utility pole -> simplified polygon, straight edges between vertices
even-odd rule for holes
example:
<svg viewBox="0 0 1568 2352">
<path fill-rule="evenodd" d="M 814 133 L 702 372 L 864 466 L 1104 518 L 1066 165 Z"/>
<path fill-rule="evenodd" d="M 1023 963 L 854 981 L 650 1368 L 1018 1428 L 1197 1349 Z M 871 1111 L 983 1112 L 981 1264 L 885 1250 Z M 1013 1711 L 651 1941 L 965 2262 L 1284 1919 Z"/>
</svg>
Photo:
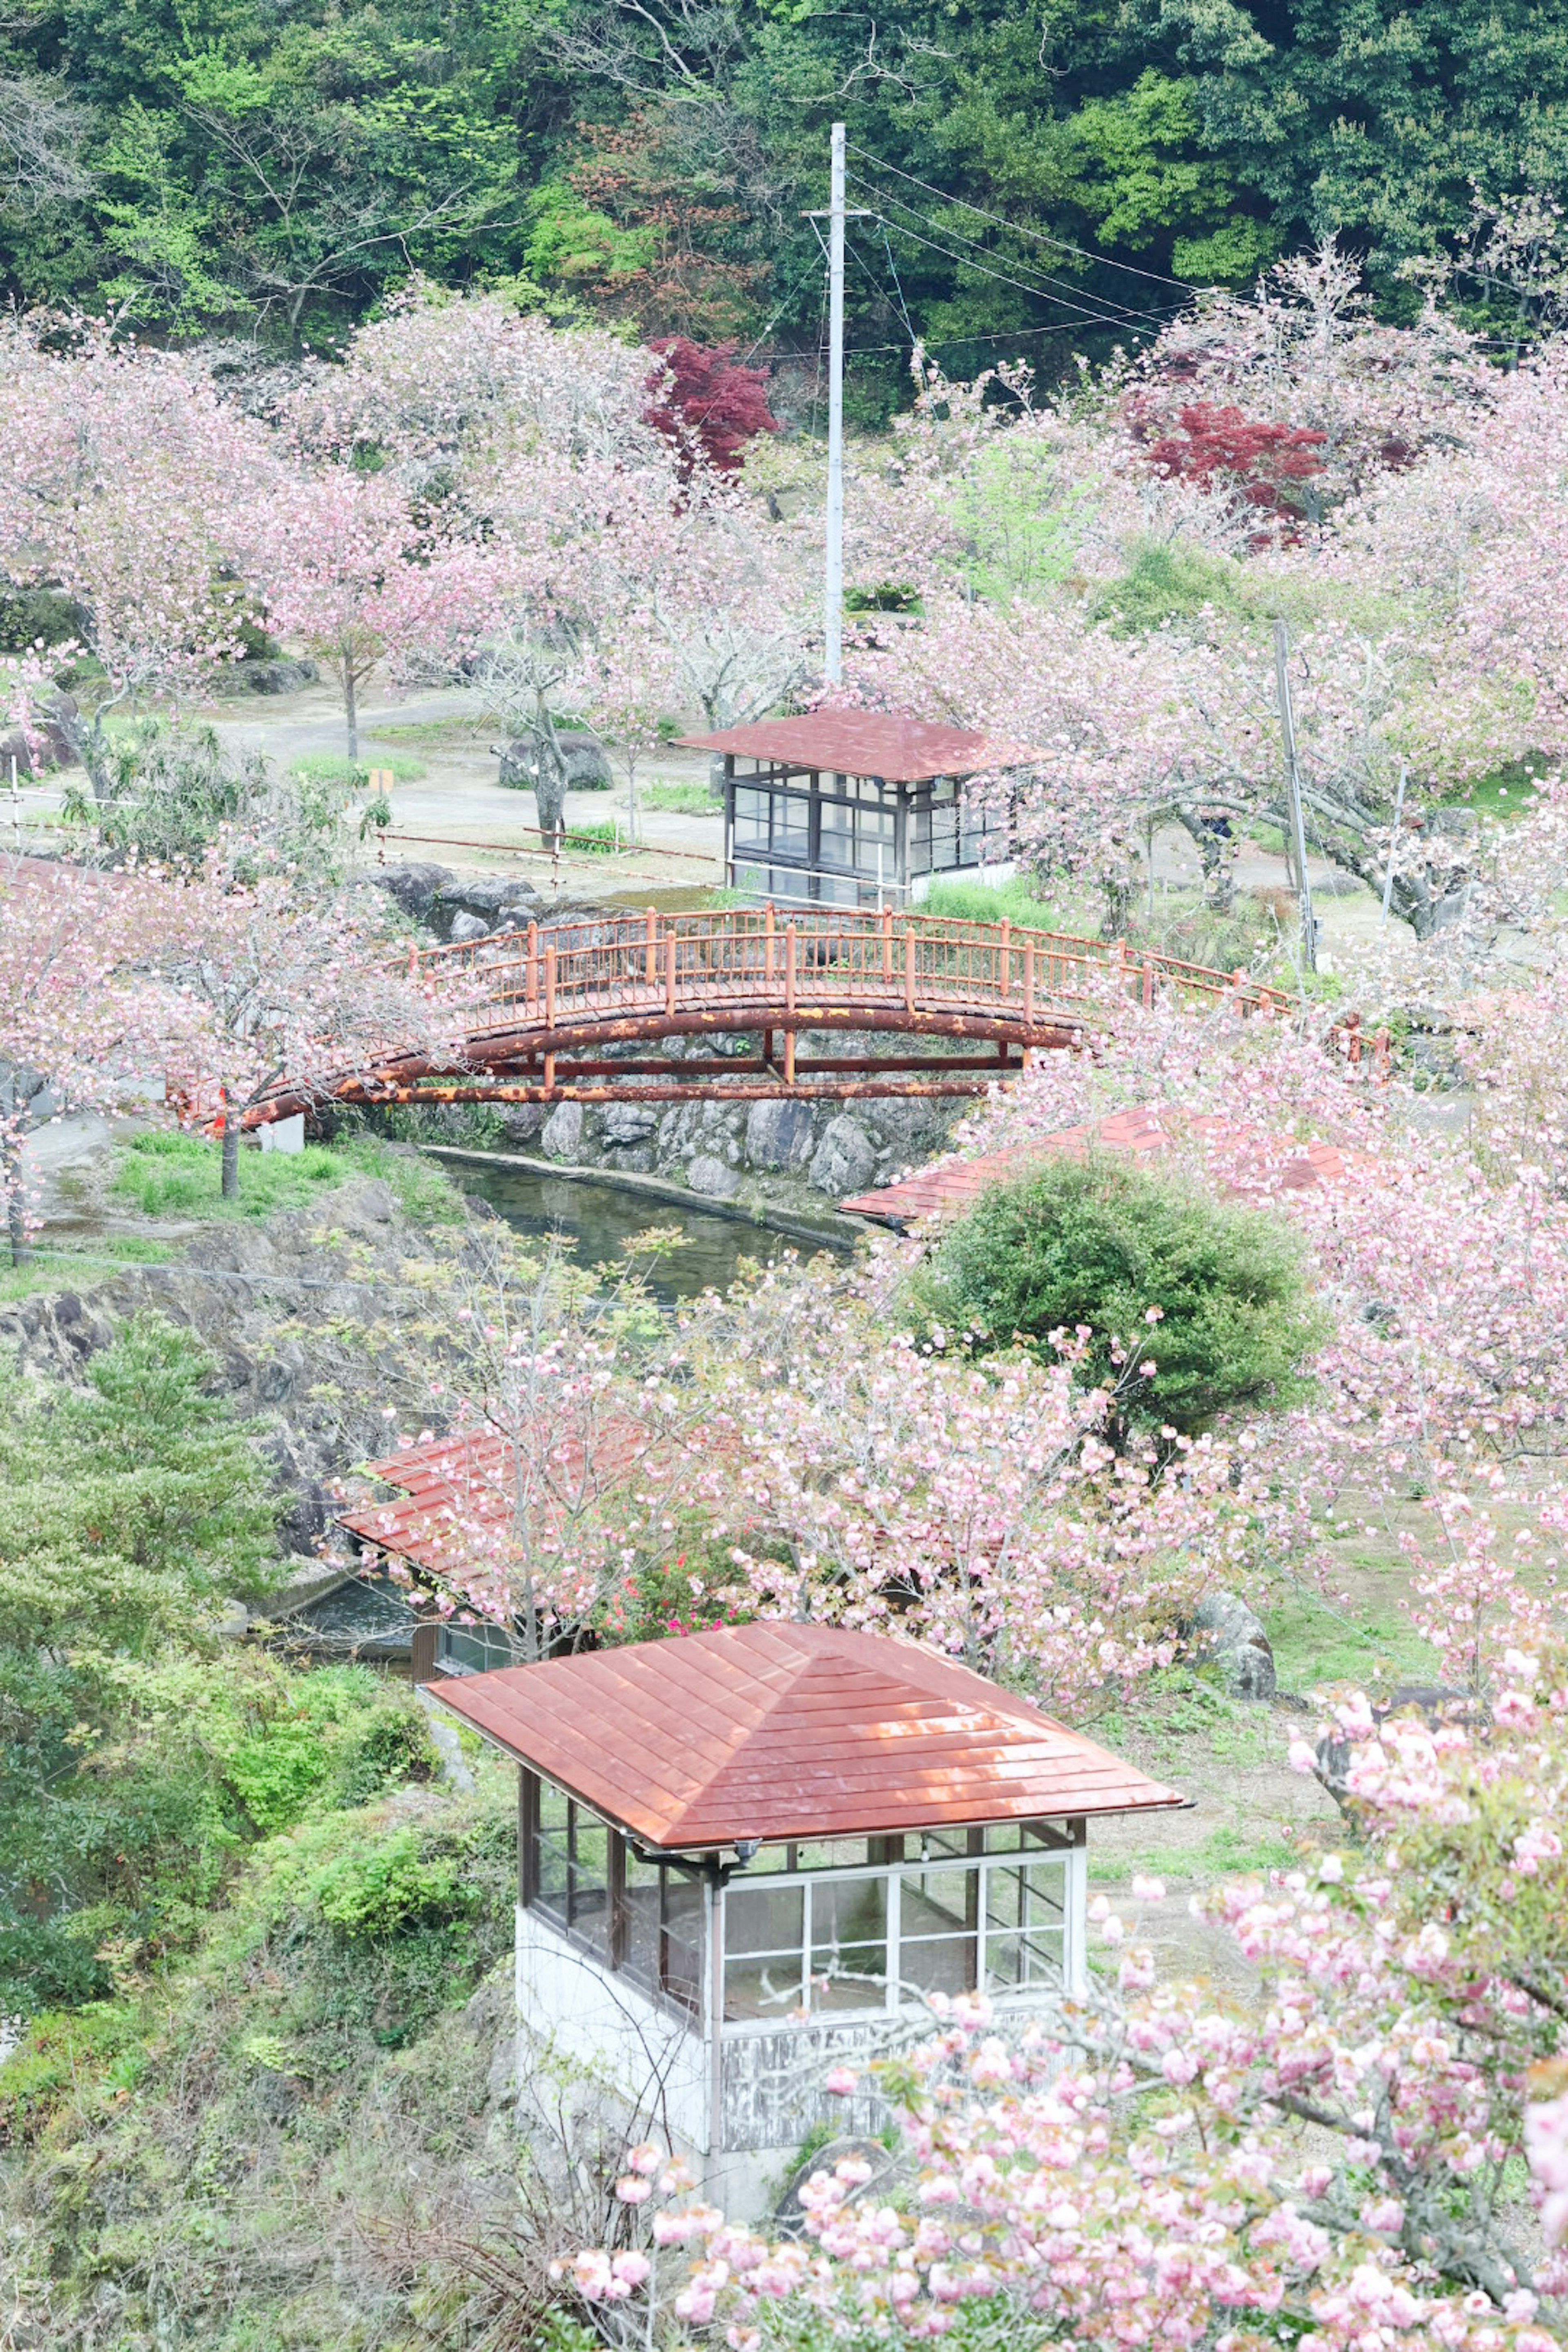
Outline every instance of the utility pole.
<svg viewBox="0 0 1568 2352">
<path fill-rule="evenodd" d="M 1289 640 L 1287 623 L 1281 618 L 1274 624 L 1277 683 L 1281 724 L 1286 788 L 1290 817 L 1300 892 L 1300 917 L 1304 961 L 1308 970 L 1317 971 L 1315 926 L 1308 873 L 1302 805 L 1288 669 Z"/>
<path fill-rule="evenodd" d="M 843 437 L 844 275 L 846 199 L 846 126 L 838 121 L 831 129 L 830 195 L 828 231 L 829 321 L 828 450 L 825 591 L 825 677 L 832 685 L 842 677 L 843 554 Z"/>
</svg>

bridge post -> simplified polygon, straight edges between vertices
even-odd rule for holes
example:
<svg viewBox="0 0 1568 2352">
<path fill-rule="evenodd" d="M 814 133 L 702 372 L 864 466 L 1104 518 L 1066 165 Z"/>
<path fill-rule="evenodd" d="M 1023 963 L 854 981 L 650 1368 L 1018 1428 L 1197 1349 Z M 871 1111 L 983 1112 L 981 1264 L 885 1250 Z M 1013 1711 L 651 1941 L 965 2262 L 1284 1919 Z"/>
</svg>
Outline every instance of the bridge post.
<svg viewBox="0 0 1568 2352">
<path fill-rule="evenodd" d="M 795 1059 L 796 1034 L 792 1028 L 784 1032 L 784 1077 L 786 1085 L 793 1087 L 795 1082 Z"/>
<path fill-rule="evenodd" d="M 1152 962 L 1145 958 L 1142 969 L 1142 999 L 1144 1009 L 1152 1009 L 1154 998 L 1154 975 Z"/>
<path fill-rule="evenodd" d="M 774 907 L 770 898 L 764 909 L 764 979 L 770 984 L 775 976 L 775 937 L 776 922 Z"/>
<path fill-rule="evenodd" d="M 552 943 L 546 946 L 544 953 L 544 1021 L 547 1028 L 552 1028 L 554 1022 L 556 970 L 556 950 Z"/>
<path fill-rule="evenodd" d="M 796 994 L 797 936 L 795 924 L 792 920 L 785 927 L 785 966 L 784 978 L 786 1012 L 793 1013 L 795 1007 Z M 786 1055 L 793 1051 L 786 1038 Z"/>
<path fill-rule="evenodd" d="M 904 1000 L 906 1012 L 910 1013 L 914 1012 L 916 968 L 916 940 L 913 931 L 906 929 L 905 935 L 904 980 Z"/>
<path fill-rule="evenodd" d="M 665 942 L 665 996 L 667 1015 L 674 1016 L 677 1007 L 677 942 L 673 933 L 667 933 Z"/>
<path fill-rule="evenodd" d="M 1024 946 L 1024 1017 L 1026 1024 L 1032 1024 L 1034 1013 L 1035 978 L 1035 942 L 1028 939 Z"/>
<path fill-rule="evenodd" d="M 883 979 L 890 982 L 892 975 L 892 954 L 893 916 L 891 908 L 887 908 L 882 910 L 880 918 L 881 938 L 881 971 Z"/>
<path fill-rule="evenodd" d="M 537 1002 L 538 989 L 538 925 L 531 920 L 528 926 L 526 957 L 526 1003 L 531 1013 Z"/>
<path fill-rule="evenodd" d="M 1010 919 L 1004 917 L 1000 923 L 999 965 L 1001 993 L 1005 996 L 1010 994 L 1011 977 L 1010 969 Z"/>
<path fill-rule="evenodd" d="M 658 910 L 651 906 L 646 909 L 646 978 L 650 986 L 657 984 L 658 975 L 657 949 Z"/>
</svg>

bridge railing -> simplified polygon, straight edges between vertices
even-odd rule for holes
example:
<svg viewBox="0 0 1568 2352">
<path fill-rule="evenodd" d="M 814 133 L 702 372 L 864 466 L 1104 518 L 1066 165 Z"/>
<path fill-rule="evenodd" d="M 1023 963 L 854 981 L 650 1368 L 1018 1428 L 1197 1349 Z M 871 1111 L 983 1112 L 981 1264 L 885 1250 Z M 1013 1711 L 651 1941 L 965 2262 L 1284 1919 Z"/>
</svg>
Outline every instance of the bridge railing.
<svg viewBox="0 0 1568 2352">
<path fill-rule="evenodd" d="M 986 998 L 1031 1016 L 1036 1007 L 1124 995 L 1152 1005 L 1161 998 L 1183 1003 L 1229 1001 L 1241 1011 L 1286 1012 L 1291 1003 L 1283 992 L 1248 978 L 1115 943 L 1028 927 L 906 913 L 828 909 L 781 916 L 769 907 L 665 917 L 653 910 L 500 935 L 425 951 L 421 961 L 433 977 L 459 972 L 480 985 L 490 1025 L 552 1024 L 575 1011 L 678 1013 L 695 1005 L 765 1001 L 781 1010 L 844 998 L 889 1008 Z"/>
</svg>

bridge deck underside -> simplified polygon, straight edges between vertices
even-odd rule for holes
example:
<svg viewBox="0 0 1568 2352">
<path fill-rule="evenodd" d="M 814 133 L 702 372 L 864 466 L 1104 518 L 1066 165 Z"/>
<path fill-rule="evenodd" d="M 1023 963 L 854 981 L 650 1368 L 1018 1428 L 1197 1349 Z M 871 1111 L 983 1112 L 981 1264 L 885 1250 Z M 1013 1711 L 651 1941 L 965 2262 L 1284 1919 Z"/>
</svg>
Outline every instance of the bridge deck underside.
<svg viewBox="0 0 1568 2352">
<path fill-rule="evenodd" d="M 343 1097 L 367 1103 L 604 1100 L 642 1101 L 807 1095 L 825 1097 L 973 1095 L 1036 1050 L 1069 1047 L 1080 1041 L 1085 1022 L 1061 1008 L 1010 1013 L 992 1003 L 914 1007 L 860 995 L 843 1004 L 810 997 L 789 1006 L 760 992 L 740 992 L 670 1013 L 652 989 L 646 1003 L 600 1011 L 558 1004 L 550 1024 L 511 1021 L 471 1034 L 449 1063 L 405 1055 L 343 1088 Z M 797 1040 L 835 1034 L 876 1034 L 879 1050 L 851 1054 L 798 1053 Z M 637 1046 L 680 1045 L 679 1054 L 638 1054 Z M 714 1040 L 714 1052 L 691 1051 L 704 1040 Z"/>
</svg>

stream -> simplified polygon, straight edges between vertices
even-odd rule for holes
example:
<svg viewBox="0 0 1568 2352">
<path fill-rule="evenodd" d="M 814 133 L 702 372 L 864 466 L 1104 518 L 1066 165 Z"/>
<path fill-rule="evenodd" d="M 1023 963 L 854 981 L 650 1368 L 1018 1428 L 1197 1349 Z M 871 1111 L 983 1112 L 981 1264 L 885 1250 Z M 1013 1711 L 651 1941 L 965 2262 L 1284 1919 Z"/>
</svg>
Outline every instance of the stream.
<svg viewBox="0 0 1568 2352">
<path fill-rule="evenodd" d="M 460 1164 L 446 1163 L 464 1191 L 486 1202 L 519 1233 L 534 1237 L 556 1235 L 578 1264 L 591 1267 L 622 1255 L 635 1237 L 653 1228 L 679 1234 L 674 1246 L 645 1265 L 648 1290 L 661 1305 L 668 1306 L 708 1290 L 726 1291 L 747 1262 L 770 1263 L 787 1249 L 809 1255 L 815 1246 L 843 1251 L 847 1243 L 824 1218 L 819 1243 L 698 1205 L 665 1201 L 610 1183 L 563 1178 L 542 1165 L 481 1166 L 466 1158 Z"/>
</svg>

